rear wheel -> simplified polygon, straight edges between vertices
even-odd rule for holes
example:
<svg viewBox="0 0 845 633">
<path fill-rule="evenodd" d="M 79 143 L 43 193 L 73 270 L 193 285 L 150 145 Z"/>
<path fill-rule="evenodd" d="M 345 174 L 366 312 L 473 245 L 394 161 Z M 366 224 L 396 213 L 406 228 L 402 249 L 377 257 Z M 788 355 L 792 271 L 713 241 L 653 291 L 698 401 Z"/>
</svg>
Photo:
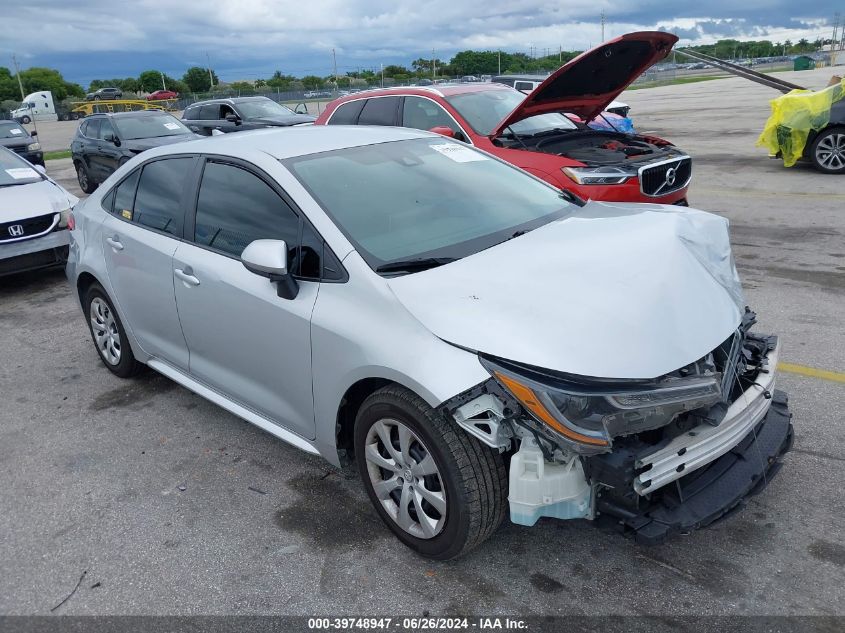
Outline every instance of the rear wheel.
<svg viewBox="0 0 845 633">
<path fill-rule="evenodd" d="M 86 293 L 84 303 L 88 317 L 89 330 L 101 359 L 108 369 L 113 373 L 124 378 L 130 377 L 138 373 L 144 366 L 136 360 L 127 339 L 123 325 L 104 289 L 98 284 L 93 284 Z"/>
<path fill-rule="evenodd" d="M 76 163 L 76 167 L 77 177 L 80 188 L 84 193 L 89 194 L 93 193 L 97 189 L 97 184 L 92 181 L 84 163 L 80 161 Z"/>
<path fill-rule="evenodd" d="M 93 100 L 96 101 L 100 101 L 101 99 L 101 97 L 99 96 L 94 96 Z"/>
<path fill-rule="evenodd" d="M 836 127 L 825 130 L 818 134 L 811 147 L 810 152 L 811 159 L 816 169 L 824 173 L 837 174 L 845 173 L 845 127 Z"/>
<path fill-rule="evenodd" d="M 446 420 L 417 395 L 398 385 L 383 388 L 366 399 L 359 410 L 355 427 L 355 451 L 358 468 L 367 493 L 381 518 L 400 540 L 422 556 L 443 560 L 459 557 L 486 540 L 497 528 L 506 514 L 507 474 L 502 455 L 491 450 Z"/>
</svg>

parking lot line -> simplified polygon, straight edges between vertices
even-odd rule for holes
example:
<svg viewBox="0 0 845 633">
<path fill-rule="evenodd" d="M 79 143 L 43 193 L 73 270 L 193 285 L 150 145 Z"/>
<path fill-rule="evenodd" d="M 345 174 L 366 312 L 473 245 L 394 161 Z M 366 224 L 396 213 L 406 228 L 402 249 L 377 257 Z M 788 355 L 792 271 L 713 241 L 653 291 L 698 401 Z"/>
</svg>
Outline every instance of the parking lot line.
<svg viewBox="0 0 845 633">
<path fill-rule="evenodd" d="M 785 372 L 841 383 L 845 383 L 845 373 L 826 370 L 795 364 L 779 362 L 778 365 L 779 370 Z"/>
</svg>

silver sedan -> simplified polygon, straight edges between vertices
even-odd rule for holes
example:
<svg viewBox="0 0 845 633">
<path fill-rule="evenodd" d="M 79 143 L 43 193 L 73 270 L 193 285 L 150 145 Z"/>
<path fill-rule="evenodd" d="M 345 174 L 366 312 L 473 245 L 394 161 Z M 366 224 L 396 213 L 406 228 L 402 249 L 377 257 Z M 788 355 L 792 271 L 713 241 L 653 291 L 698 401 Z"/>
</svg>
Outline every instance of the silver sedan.
<svg viewBox="0 0 845 633">
<path fill-rule="evenodd" d="M 771 479 L 793 436 L 785 395 L 773 390 L 778 339 L 754 334 L 731 255 L 726 220 L 700 211 L 657 205 L 587 203 L 472 147 L 428 133 L 402 129 L 333 126 L 245 132 L 149 150 L 123 166 L 73 212 L 68 272 L 102 361 L 116 375 L 128 378 L 147 366 L 291 444 L 340 466 L 354 461 L 376 511 L 400 540 L 424 556 L 451 559 L 484 542 L 507 517 L 529 526 L 541 518 L 604 520 L 641 540 L 653 542 L 709 523 L 725 515 Z"/>
</svg>

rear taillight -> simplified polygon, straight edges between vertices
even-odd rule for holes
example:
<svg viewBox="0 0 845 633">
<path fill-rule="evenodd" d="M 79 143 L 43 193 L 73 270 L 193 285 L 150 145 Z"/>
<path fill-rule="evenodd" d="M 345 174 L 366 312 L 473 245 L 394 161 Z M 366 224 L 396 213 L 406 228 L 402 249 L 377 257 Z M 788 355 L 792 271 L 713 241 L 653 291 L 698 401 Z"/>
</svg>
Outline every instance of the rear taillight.
<svg viewBox="0 0 845 633">
<path fill-rule="evenodd" d="M 68 230 L 72 230 L 71 231 L 75 229 L 75 220 L 74 216 L 72 212 L 70 212 L 67 219 L 67 226 Z"/>
</svg>

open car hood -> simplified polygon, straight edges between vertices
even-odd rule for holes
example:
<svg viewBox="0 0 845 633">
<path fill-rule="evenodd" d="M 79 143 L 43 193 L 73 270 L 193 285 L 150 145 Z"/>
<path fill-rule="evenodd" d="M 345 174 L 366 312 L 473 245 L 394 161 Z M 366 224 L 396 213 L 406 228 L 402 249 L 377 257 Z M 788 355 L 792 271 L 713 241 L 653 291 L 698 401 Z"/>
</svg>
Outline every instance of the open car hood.
<svg viewBox="0 0 845 633">
<path fill-rule="evenodd" d="M 663 32 L 635 32 L 621 36 L 583 53 L 558 69 L 526 97 L 524 101 L 500 123 L 490 135 L 492 139 L 500 136 L 509 125 L 532 116 L 552 112 L 566 112 L 575 114 L 586 121 L 592 120 L 649 67 L 667 56 L 678 39 L 674 34 Z"/>
<path fill-rule="evenodd" d="M 525 364 L 576 375 L 618 379 L 652 379 L 666 374 L 702 358 L 726 340 L 740 324 L 745 305 L 729 242 L 728 221 L 720 216 L 675 206 L 591 202 L 563 218 L 498 245 L 440 267 L 389 279 L 388 286 L 408 311 L 436 336 L 457 346 Z"/>
</svg>

